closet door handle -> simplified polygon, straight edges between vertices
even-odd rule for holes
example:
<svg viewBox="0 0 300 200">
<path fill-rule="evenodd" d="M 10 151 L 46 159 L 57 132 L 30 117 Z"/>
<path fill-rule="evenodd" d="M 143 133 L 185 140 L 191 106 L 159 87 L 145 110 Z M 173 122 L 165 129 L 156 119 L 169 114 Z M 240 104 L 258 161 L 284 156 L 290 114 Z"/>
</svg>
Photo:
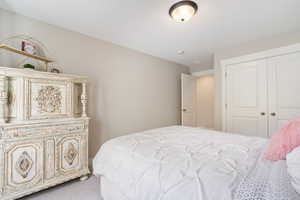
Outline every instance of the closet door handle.
<svg viewBox="0 0 300 200">
<path fill-rule="evenodd" d="M 272 115 L 270 116 L 276 116 L 276 113 L 274 112 L 270 114 Z"/>
<path fill-rule="evenodd" d="M 261 112 L 261 115 L 264 116 L 265 114 L 265 112 Z"/>
</svg>

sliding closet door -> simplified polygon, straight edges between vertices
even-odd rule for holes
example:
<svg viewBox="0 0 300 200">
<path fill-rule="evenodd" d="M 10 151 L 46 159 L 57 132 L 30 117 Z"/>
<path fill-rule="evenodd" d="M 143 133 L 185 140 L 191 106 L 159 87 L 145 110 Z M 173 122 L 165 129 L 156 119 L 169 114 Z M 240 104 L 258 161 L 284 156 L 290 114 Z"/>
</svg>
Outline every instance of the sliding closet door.
<svg viewBox="0 0 300 200">
<path fill-rule="evenodd" d="M 300 53 L 295 53 L 287 55 L 275 57 L 268 60 L 269 82 L 269 135 L 271 136 L 284 124 L 288 121 L 298 117 L 300 117 Z"/>
<path fill-rule="evenodd" d="M 267 137 L 268 133 L 267 98 L 267 69 L 265 60 L 261 60 L 259 61 L 251 62 L 228 66 L 226 71 L 227 75 L 226 88 L 227 100 L 226 104 L 227 114 L 226 118 L 227 118 L 226 128 L 228 132 L 239 133 L 245 135 L 252 136 L 256 136 Z"/>
</svg>

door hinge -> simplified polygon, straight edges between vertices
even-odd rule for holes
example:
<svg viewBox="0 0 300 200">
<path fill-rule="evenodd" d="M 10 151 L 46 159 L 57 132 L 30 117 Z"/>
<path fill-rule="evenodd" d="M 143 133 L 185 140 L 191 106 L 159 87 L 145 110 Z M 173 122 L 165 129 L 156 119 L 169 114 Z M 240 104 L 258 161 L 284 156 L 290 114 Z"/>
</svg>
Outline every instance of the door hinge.
<svg viewBox="0 0 300 200">
<path fill-rule="evenodd" d="M 225 106 L 226 110 L 228 108 L 228 104 L 226 102 Z"/>
<path fill-rule="evenodd" d="M 225 77 L 227 78 L 227 70 L 225 73 Z"/>
</svg>

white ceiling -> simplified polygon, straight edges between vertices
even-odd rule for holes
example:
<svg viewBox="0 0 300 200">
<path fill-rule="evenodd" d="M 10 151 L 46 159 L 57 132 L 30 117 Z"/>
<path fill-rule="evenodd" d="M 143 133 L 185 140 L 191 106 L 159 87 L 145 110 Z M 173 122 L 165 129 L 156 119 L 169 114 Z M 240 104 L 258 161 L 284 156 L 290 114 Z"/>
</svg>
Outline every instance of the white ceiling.
<svg viewBox="0 0 300 200">
<path fill-rule="evenodd" d="M 227 47 L 234 46 L 257 39 L 268 37 L 286 32 L 292 32 L 300 29 L 300 0 L 195 0 L 198 4 L 199 9 L 197 14 L 188 23 L 179 23 L 172 21 L 168 15 L 168 11 L 170 7 L 177 0 L 37 0 L 0 0 L 0 7 L 58 26 L 127 47 L 155 56 L 193 67 L 201 66 L 204 69 L 212 66 L 214 52 L 219 49 L 223 49 Z M 176 53 L 181 50 L 185 50 L 185 55 L 179 55 Z"/>
</svg>

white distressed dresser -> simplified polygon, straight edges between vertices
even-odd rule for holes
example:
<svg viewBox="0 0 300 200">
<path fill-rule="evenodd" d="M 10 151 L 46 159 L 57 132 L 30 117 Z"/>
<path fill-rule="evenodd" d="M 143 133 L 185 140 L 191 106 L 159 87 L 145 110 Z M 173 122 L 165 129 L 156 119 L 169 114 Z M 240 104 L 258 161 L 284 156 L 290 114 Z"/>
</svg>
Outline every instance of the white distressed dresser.
<svg viewBox="0 0 300 200">
<path fill-rule="evenodd" d="M 80 76 L 42 72 L 31 70 L 0 67 L 0 200 L 16 199 L 32 193 L 79 177 L 86 178 L 89 173 L 88 164 L 88 129 L 89 119 L 86 114 L 87 101 L 86 88 L 87 78 Z"/>
</svg>

